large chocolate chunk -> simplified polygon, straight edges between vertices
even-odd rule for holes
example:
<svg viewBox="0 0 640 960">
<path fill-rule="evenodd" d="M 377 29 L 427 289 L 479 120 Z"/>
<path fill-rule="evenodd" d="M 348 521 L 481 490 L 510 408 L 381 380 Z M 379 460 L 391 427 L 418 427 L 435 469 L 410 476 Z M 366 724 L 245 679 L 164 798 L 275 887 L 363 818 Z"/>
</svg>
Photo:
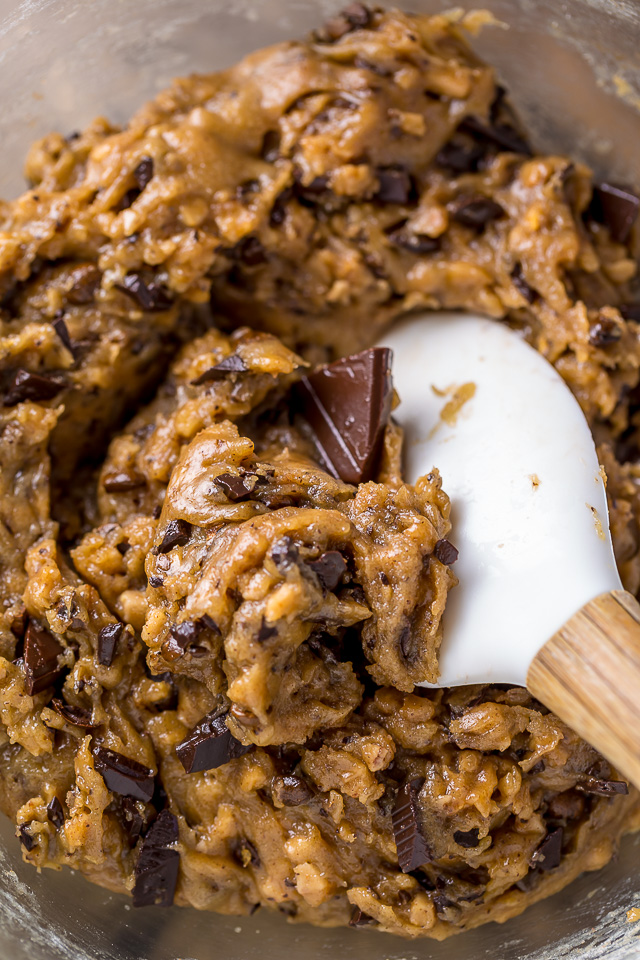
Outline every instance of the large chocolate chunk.
<svg viewBox="0 0 640 960">
<path fill-rule="evenodd" d="M 117 645 L 124 631 L 124 624 L 117 622 L 108 624 L 101 628 L 98 635 L 98 644 L 97 655 L 98 663 L 103 666 L 111 667 L 115 654 Z"/>
<path fill-rule="evenodd" d="M 190 538 L 191 532 L 191 525 L 186 521 L 182 519 L 175 519 L 170 521 L 167 525 L 163 539 L 157 549 L 157 553 L 161 554 L 165 554 L 177 546 L 183 546 L 187 544 Z"/>
<path fill-rule="evenodd" d="M 422 835 L 419 816 L 418 795 L 422 785 L 422 781 L 417 779 L 412 781 L 405 783 L 398 793 L 392 817 L 393 830 L 395 839 L 399 866 L 404 873 L 408 873 L 432 860 L 432 854 L 427 843 Z"/>
<path fill-rule="evenodd" d="M 97 747 L 93 750 L 94 764 L 97 771 L 101 774 L 108 789 L 122 796 L 126 796 L 145 801 L 150 801 L 153 796 L 155 785 L 154 774 L 150 769 L 136 761 L 104 747 Z"/>
<path fill-rule="evenodd" d="M 530 867 L 542 871 L 549 871 L 558 867 L 562 859 L 563 829 L 559 827 L 549 832 L 532 856 L 530 862 Z"/>
<path fill-rule="evenodd" d="M 394 168 L 380 168 L 375 171 L 379 184 L 379 188 L 375 198 L 381 204 L 395 204 L 406 205 L 410 200 L 413 189 L 411 178 L 407 171 Z"/>
<path fill-rule="evenodd" d="M 227 473 L 221 474 L 214 478 L 214 482 L 224 493 L 229 500 L 233 502 L 241 502 L 247 500 L 250 496 L 258 480 L 257 476 L 253 475 L 241 476 Z"/>
<path fill-rule="evenodd" d="M 133 907 L 156 906 L 172 906 L 178 875 L 180 860 L 179 852 L 174 847 L 178 840 L 178 819 L 168 810 L 163 810 L 147 832 L 141 847 L 135 870 L 135 882 L 133 890 Z"/>
<path fill-rule="evenodd" d="M 332 591 L 336 589 L 347 569 L 347 565 L 345 559 L 339 551 L 334 550 L 325 552 L 321 557 L 316 560 L 309 562 L 308 565 L 314 572 L 320 581 L 323 588 L 328 591 Z"/>
<path fill-rule="evenodd" d="M 3 402 L 5 407 L 11 407 L 26 401 L 38 402 L 51 400 L 64 389 L 65 383 L 60 379 L 50 376 L 43 376 L 20 368 L 10 380 L 5 390 Z"/>
<path fill-rule="evenodd" d="M 361 483 L 372 479 L 377 467 L 385 429 L 390 415 L 393 390 L 390 370 L 392 354 L 389 349 L 377 347 L 343 359 L 302 378 L 296 389 L 296 401 L 299 411 L 312 428 L 319 451 L 330 471 L 337 477 L 349 483 Z"/>
<path fill-rule="evenodd" d="M 25 633 L 24 648 L 25 684 L 28 695 L 35 695 L 55 683 L 63 673 L 63 669 L 59 665 L 58 657 L 63 653 L 63 649 L 57 639 L 45 629 L 37 625 L 34 621 L 30 621 Z"/>
<path fill-rule="evenodd" d="M 437 541 L 433 551 L 436 558 L 442 563 L 446 565 L 452 565 L 458 558 L 459 552 L 455 546 L 447 539 L 442 539 Z"/>
<path fill-rule="evenodd" d="M 186 773 L 198 772 L 216 768 L 247 753 L 250 747 L 245 746 L 232 735 L 225 722 L 226 714 L 217 716 L 215 712 L 205 716 L 176 748 L 176 753 Z"/>
<path fill-rule="evenodd" d="M 238 374 L 247 372 L 248 368 L 242 358 L 236 353 L 225 358 L 216 365 L 203 372 L 202 374 L 190 383 L 195 386 L 200 385 L 205 383 L 225 379 L 230 373 L 234 373 Z"/>
<path fill-rule="evenodd" d="M 623 187 L 607 183 L 601 183 L 594 186 L 592 201 L 587 212 L 589 218 L 607 226 L 612 239 L 619 243 L 626 243 L 640 210 L 640 198 Z"/>
</svg>

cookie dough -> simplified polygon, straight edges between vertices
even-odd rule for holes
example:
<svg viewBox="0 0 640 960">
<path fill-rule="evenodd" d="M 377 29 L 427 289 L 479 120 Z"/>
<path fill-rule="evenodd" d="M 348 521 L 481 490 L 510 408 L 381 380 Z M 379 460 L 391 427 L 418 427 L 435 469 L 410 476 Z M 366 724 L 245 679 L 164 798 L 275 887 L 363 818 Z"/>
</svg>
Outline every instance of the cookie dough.
<svg viewBox="0 0 640 960">
<path fill-rule="evenodd" d="M 428 691 L 415 684 L 436 677 L 442 618 L 457 556 L 449 502 L 436 469 L 412 486 L 403 482 L 388 355 L 370 347 L 393 318 L 417 306 L 481 310 L 518 328 L 561 371 L 589 418 L 607 474 L 615 551 L 627 589 L 640 590 L 638 467 L 640 308 L 635 300 L 638 200 L 630 191 L 595 183 L 583 164 L 534 153 L 491 69 L 472 54 L 461 27 L 446 17 L 417 18 L 353 4 L 306 41 L 261 50 L 225 72 L 179 80 L 119 131 L 102 119 L 72 138 L 53 134 L 32 147 L 27 162 L 28 192 L 0 208 L 0 751 L 0 804 L 15 821 L 24 857 L 37 866 L 69 865 L 112 891 L 131 891 L 135 906 L 174 903 L 242 915 L 263 907 L 311 923 L 365 925 L 412 937 L 437 937 L 509 917 L 611 857 L 622 834 L 640 823 L 638 796 L 605 761 L 523 689 L 498 686 Z"/>
</svg>

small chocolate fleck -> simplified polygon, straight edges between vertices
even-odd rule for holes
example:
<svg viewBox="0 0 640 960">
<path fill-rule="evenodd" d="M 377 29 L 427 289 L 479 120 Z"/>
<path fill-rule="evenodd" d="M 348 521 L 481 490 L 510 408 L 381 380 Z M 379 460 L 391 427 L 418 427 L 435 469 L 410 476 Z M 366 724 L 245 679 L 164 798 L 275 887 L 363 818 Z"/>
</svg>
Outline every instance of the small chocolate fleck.
<svg viewBox="0 0 640 960">
<path fill-rule="evenodd" d="M 93 749 L 94 764 L 95 768 L 101 775 L 108 789 L 115 793 L 135 799 L 146 801 L 150 801 L 153 796 L 155 785 L 155 778 L 152 770 L 132 759 L 104 747 L 97 747 Z"/>
<path fill-rule="evenodd" d="M 518 261 L 513 268 L 510 275 L 514 286 L 523 297 L 529 304 L 533 304 L 539 297 L 538 293 L 527 281 L 524 277 L 522 264 Z"/>
<path fill-rule="evenodd" d="M 594 186 L 592 200 L 587 212 L 587 218 L 603 224 L 608 227 L 611 237 L 615 242 L 623 244 L 627 241 L 640 209 L 640 198 L 622 186 L 603 182 Z"/>
<path fill-rule="evenodd" d="M 146 481 L 145 477 L 134 469 L 129 469 L 105 474 L 102 479 L 102 484 L 105 491 L 109 493 L 118 493 L 129 492 L 133 490 L 138 489 L 146 485 Z"/>
<path fill-rule="evenodd" d="M 179 872 L 180 858 L 179 852 L 173 848 L 179 837 L 177 818 L 166 808 L 159 815 L 146 834 L 141 847 L 135 870 L 135 881 L 133 889 L 133 907 L 141 907 L 153 905 L 167 907 L 172 905 Z"/>
<path fill-rule="evenodd" d="M 300 777 L 292 775 L 285 775 L 272 778 L 271 787 L 273 798 L 285 806 L 297 806 L 308 802 L 314 795 L 313 791 L 306 781 Z"/>
<path fill-rule="evenodd" d="M 60 379 L 49 376 L 44 376 L 30 372 L 24 369 L 18 369 L 10 380 L 5 391 L 3 402 L 5 407 L 11 407 L 26 401 L 38 402 L 51 400 L 59 394 L 65 387 L 65 383 Z"/>
<path fill-rule="evenodd" d="M 157 554 L 165 554 L 172 550 L 175 546 L 185 546 L 189 541 L 191 534 L 191 524 L 182 519 L 178 518 L 170 521 L 167 525 L 163 538 L 157 549 Z"/>
<path fill-rule="evenodd" d="M 25 685 L 28 694 L 32 696 L 52 685 L 61 677 L 63 670 L 59 665 L 58 658 L 63 652 L 63 648 L 55 637 L 45 629 L 37 625 L 34 621 L 30 621 L 26 629 L 24 645 Z"/>
<path fill-rule="evenodd" d="M 561 861 L 563 838 L 564 835 L 562 827 L 558 827 L 549 832 L 532 856 L 530 862 L 530 867 L 543 871 L 549 871 L 558 867 Z"/>
<path fill-rule="evenodd" d="M 70 705 L 58 698 L 52 698 L 51 705 L 54 710 L 69 724 L 87 729 L 94 729 L 100 725 L 92 722 L 92 712 L 84 708 Z"/>
<path fill-rule="evenodd" d="M 101 628 L 98 635 L 97 655 L 98 663 L 103 666 L 111 667 L 118 643 L 124 631 L 124 624 L 117 622 L 108 624 Z"/>
<path fill-rule="evenodd" d="M 167 310 L 174 304 L 165 286 L 155 280 L 145 281 L 139 273 L 129 273 L 124 278 L 121 284 L 116 284 L 117 289 L 133 299 L 142 310 L 148 312 L 162 312 Z"/>
<path fill-rule="evenodd" d="M 385 429 L 390 416 L 393 391 L 390 369 L 391 351 L 386 348 L 373 348 L 356 355 L 345 358 L 302 378 L 294 394 L 297 410 L 313 430 L 320 455 L 333 474 L 347 483 L 361 483 L 372 479 L 377 468 Z"/>
<path fill-rule="evenodd" d="M 221 362 L 205 371 L 190 383 L 196 386 L 209 382 L 225 379 L 228 374 L 238 374 L 247 372 L 248 369 L 245 363 L 239 355 L 235 354 L 224 358 Z"/>
<path fill-rule="evenodd" d="M 250 498 L 258 478 L 254 475 L 241 476 L 227 473 L 218 475 L 214 478 L 214 482 L 222 491 L 231 502 L 241 502 Z"/>
<path fill-rule="evenodd" d="M 456 222 L 476 230 L 481 230 L 489 223 L 504 216 L 505 210 L 491 198 L 479 196 L 464 196 L 454 201 L 450 208 L 451 217 Z"/>
<path fill-rule="evenodd" d="M 458 559 L 459 553 L 457 549 L 451 542 L 446 539 L 440 539 L 435 545 L 433 553 L 440 562 L 447 565 L 452 565 Z"/>
<path fill-rule="evenodd" d="M 619 795 L 628 795 L 629 791 L 628 785 L 625 781 L 605 780 L 600 780 L 593 777 L 589 777 L 575 786 L 577 790 L 587 794 L 608 797 Z"/>
<path fill-rule="evenodd" d="M 375 919 L 365 913 L 359 907 L 354 907 L 349 923 L 349 926 L 354 928 L 366 926 L 377 922 Z"/>
<path fill-rule="evenodd" d="M 256 640 L 260 643 L 263 643 L 270 639 L 277 636 L 278 632 L 276 628 L 271 626 L 268 626 L 264 617 L 262 619 L 261 625 L 256 636 Z"/>
<path fill-rule="evenodd" d="M 327 591 L 332 591 L 336 589 L 347 569 L 346 561 L 340 552 L 334 550 L 323 553 L 319 559 L 309 562 L 308 565 L 314 572 L 320 581 L 323 588 Z"/>
<path fill-rule="evenodd" d="M 244 745 L 234 737 L 225 722 L 227 714 L 218 715 L 214 712 L 204 717 L 192 730 L 183 741 L 176 746 L 176 753 L 187 774 L 217 768 L 242 756 L 249 751 L 250 747 Z"/>
<path fill-rule="evenodd" d="M 74 350 L 70 336 L 61 310 L 52 320 L 52 325 L 58 337 L 64 346 L 73 356 Z"/>
<path fill-rule="evenodd" d="M 409 201 L 412 194 L 413 185 L 410 176 L 406 170 L 391 168 L 379 168 L 375 171 L 379 182 L 379 187 L 374 199 L 383 204 L 397 204 L 406 205 Z"/>
<path fill-rule="evenodd" d="M 61 803 L 57 796 L 54 796 L 47 806 L 47 817 L 57 830 L 60 830 L 64 825 L 65 820 L 64 811 Z"/>
<path fill-rule="evenodd" d="M 407 873 L 414 870 L 433 859 L 430 849 L 422 835 L 419 818 L 418 797 L 422 784 L 422 780 L 416 779 L 404 784 L 398 793 L 392 817 L 393 831 L 396 844 L 398 860 L 402 872 Z"/>
<path fill-rule="evenodd" d="M 21 824 L 18 828 L 20 842 L 25 848 L 27 852 L 31 852 L 37 844 L 37 840 L 30 833 L 26 824 Z"/>
<path fill-rule="evenodd" d="M 140 191 L 143 191 L 154 175 L 154 159 L 148 156 L 143 156 L 133 171 L 133 176 Z"/>
<path fill-rule="evenodd" d="M 476 848 L 479 844 L 479 828 L 475 827 L 467 831 L 455 831 L 453 835 L 454 842 L 465 849 Z"/>
<path fill-rule="evenodd" d="M 480 161 L 484 155 L 484 150 L 479 144 L 473 144 L 468 147 L 458 143 L 451 141 L 442 148 L 437 155 L 436 160 L 437 164 L 455 174 L 474 172 L 477 170 Z"/>
<path fill-rule="evenodd" d="M 607 346 L 620 340 L 622 336 L 622 331 L 619 325 L 613 319 L 601 316 L 591 325 L 589 335 L 589 342 L 592 346 L 600 348 Z"/>
</svg>

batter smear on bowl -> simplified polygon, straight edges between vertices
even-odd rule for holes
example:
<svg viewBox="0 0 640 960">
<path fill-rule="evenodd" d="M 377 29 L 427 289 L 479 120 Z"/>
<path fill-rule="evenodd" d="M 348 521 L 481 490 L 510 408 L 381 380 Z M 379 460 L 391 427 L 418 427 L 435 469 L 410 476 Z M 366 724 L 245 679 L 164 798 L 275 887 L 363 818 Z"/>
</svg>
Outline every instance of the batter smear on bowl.
<svg viewBox="0 0 640 960">
<path fill-rule="evenodd" d="M 352 4 L 307 40 L 258 51 L 227 72 L 178 80 L 119 131 L 101 118 L 73 138 L 52 134 L 32 147 L 25 166 L 30 190 L 0 207 L 0 635 L 1 805 L 14 821 L 25 859 L 37 866 L 68 865 L 110 890 L 131 892 L 135 906 L 178 904 L 245 915 L 261 906 L 313 924 L 369 925 L 401 935 L 442 937 L 493 920 L 502 921 L 612 857 L 621 834 L 638 825 L 638 796 L 603 759 L 523 689 L 495 686 L 428 691 L 415 685 L 437 678 L 441 622 L 458 552 L 437 467 L 412 486 L 403 482 L 391 356 L 372 344 L 394 319 L 412 308 L 465 308 L 510 322 L 556 367 L 576 395 L 589 419 L 607 475 L 613 538 L 625 587 L 640 590 L 638 465 L 640 306 L 635 296 L 638 198 L 624 187 L 596 182 L 580 162 L 534 153 L 490 67 L 478 60 L 451 17 L 418 18 Z"/>
</svg>

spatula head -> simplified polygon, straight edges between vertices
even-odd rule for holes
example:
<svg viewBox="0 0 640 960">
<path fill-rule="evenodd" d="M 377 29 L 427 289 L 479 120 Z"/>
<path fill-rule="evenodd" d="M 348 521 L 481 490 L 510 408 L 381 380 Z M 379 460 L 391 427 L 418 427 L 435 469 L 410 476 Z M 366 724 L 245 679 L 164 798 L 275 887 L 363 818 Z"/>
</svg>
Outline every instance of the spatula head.
<svg viewBox="0 0 640 960">
<path fill-rule="evenodd" d="M 592 436 L 579 405 L 554 368 L 516 333 L 498 322 L 463 314 L 424 314 L 412 316 L 392 330 L 382 342 L 394 352 L 393 375 L 402 402 L 394 415 L 406 432 L 406 475 L 411 483 L 435 466 L 452 501 L 453 540 L 460 553 L 455 569 L 461 584 L 449 594 L 443 625 L 439 686 L 492 682 L 525 683 L 528 666 L 543 644 L 583 605 L 601 593 L 621 587 L 611 544 L 604 479 L 599 465 Z"/>
</svg>

